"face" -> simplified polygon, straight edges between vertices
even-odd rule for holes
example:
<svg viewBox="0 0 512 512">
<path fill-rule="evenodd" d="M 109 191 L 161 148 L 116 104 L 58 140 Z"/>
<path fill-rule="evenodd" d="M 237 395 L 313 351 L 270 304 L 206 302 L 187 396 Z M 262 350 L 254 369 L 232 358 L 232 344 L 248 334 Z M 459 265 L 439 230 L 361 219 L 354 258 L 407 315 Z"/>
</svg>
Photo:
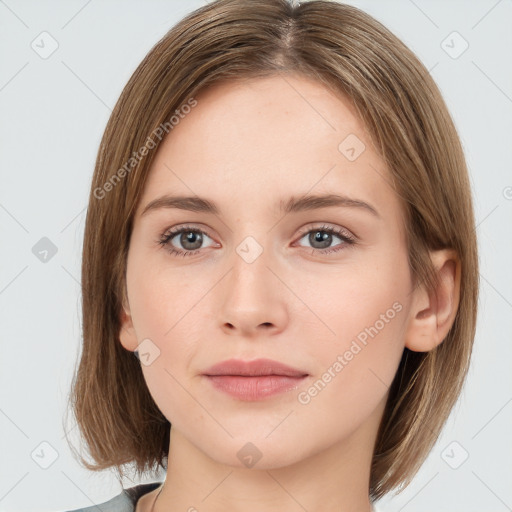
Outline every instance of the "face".
<svg viewBox="0 0 512 512">
<path fill-rule="evenodd" d="M 277 77 L 214 86 L 196 97 L 197 105 L 176 125 L 159 148 L 135 216 L 127 263 L 127 300 L 120 339 L 125 349 L 141 351 L 143 376 L 158 407 L 180 434 L 216 462 L 242 467 L 241 453 L 253 442 L 261 454 L 260 469 L 290 465 L 334 446 L 346 447 L 366 425 L 377 426 L 403 351 L 411 298 L 411 276 L 408 264 L 402 209 L 387 172 L 349 102 L 315 82 L 298 76 Z M 245 387 L 240 378 L 224 379 L 223 385 L 249 393 L 259 386 L 260 395 L 234 395 L 214 385 L 222 380 L 203 375 L 213 365 L 229 359 L 248 361 L 267 358 L 298 369 L 306 377 L 273 379 L 280 390 L 270 387 L 268 377 Z M 179 203 L 168 198 L 192 197 Z M 153 202 L 167 195 L 167 201 Z"/>
</svg>

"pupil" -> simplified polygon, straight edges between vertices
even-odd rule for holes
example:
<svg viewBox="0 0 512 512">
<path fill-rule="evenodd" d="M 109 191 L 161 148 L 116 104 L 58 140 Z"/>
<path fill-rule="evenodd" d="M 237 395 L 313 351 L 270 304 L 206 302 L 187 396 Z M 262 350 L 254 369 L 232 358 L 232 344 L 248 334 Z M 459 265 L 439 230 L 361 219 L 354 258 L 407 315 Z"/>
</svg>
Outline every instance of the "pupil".
<svg viewBox="0 0 512 512">
<path fill-rule="evenodd" d="M 318 242 L 322 243 L 320 248 L 324 248 L 329 247 L 331 240 L 331 234 L 324 231 L 318 231 L 311 235 L 310 236 L 310 242 Z"/>
<path fill-rule="evenodd" d="M 180 242 L 185 249 L 190 250 L 194 250 L 200 248 L 202 241 L 202 236 L 200 233 L 192 232 L 184 232 L 181 237 Z M 187 246 L 188 243 L 192 244 L 192 247 Z M 194 243 L 194 239 L 196 239 L 195 241 Z"/>
</svg>

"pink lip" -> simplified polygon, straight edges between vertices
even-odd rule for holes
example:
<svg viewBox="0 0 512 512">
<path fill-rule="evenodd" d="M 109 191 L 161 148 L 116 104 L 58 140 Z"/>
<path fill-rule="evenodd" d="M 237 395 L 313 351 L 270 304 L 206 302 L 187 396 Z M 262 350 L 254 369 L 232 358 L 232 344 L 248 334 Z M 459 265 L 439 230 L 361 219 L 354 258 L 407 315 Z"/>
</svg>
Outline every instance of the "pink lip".
<svg viewBox="0 0 512 512">
<path fill-rule="evenodd" d="M 309 375 L 305 372 L 270 359 L 259 359 L 251 361 L 246 361 L 231 359 L 215 365 L 202 373 L 212 383 L 214 387 L 235 397 L 244 400 L 256 400 L 294 389 Z"/>
</svg>

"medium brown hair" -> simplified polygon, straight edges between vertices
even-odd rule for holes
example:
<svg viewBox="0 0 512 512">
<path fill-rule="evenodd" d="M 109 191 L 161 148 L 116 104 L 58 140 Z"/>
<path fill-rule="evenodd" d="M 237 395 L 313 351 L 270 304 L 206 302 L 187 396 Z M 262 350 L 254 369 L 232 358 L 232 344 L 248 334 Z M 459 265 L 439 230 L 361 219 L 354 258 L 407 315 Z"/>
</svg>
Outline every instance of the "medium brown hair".
<svg viewBox="0 0 512 512">
<path fill-rule="evenodd" d="M 328 0 L 311 0 L 296 6 L 286 0 L 217 0 L 185 16 L 151 49 L 128 81 L 111 115 L 101 141 L 93 175 L 84 235 L 82 270 L 83 347 L 70 396 L 70 406 L 94 464 L 79 456 L 83 466 L 96 471 L 114 467 L 121 474 L 123 464 L 133 464 L 139 476 L 167 465 L 170 424 L 153 401 L 142 374 L 140 361 L 119 343 L 122 304 L 126 293 L 126 262 L 133 220 L 160 139 L 143 155 L 141 149 L 155 132 L 202 90 L 215 83 L 290 74 L 313 78 L 350 101 L 370 134 L 371 140 L 388 168 L 395 189 L 403 205 L 410 268 L 415 284 L 423 283 L 433 292 L 438 278 L 427 251 L 451 247 L 461 263 L 460 302 L 453 325 L 443 342 L 435 349 L 423 353 L 405 350 L 391 388 L 375 444 L 370 479 L 370 496 L 376 500 L 392 489 L 406 487 L 432 448 L 460 392 L 467 373 L 476 326 L 478 290 L 478 256 L 470 184 L 463 151 L 455 127 L 437 85 L 417 57 L 381 23 L 355 7 Z"/>
</svg>

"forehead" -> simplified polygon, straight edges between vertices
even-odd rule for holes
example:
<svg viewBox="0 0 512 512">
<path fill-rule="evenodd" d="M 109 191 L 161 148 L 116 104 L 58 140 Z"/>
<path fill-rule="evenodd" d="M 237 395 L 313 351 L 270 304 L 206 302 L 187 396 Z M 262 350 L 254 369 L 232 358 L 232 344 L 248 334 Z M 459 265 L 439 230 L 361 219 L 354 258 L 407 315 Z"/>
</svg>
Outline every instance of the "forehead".
<svg viewBox="0 0 512 512">
<path fill-rule="evenodd" d="M 354 134 L 362 139 L 366 138 L 364 126 L 355 114 L 349 100 L 328 90 L 323 84 L 298 75 L 279 75 L 271 77 L 217 84 L 199 94 L 196 98 L 198 105 L 172 132 L 174 141 L 170 141 L 169 147 L 185 142 L 191 143 L 193 137 L 203 137 L 195 140 L 197 150 L 203 148 L 225 158 L 234 158 L 243 150 L 244 156 L 251 156 L 258 161 L 283 156 L 290 157 L 317 153 L 323 151 L 338 150 L 338 144 L 349 134 Z"/>
<path fill-rule="evenodd" d="M 172 193 L 214 198 L 217 203 L 243 207 L 256 202 L 264 208 L 268 201 L 274 204 L 293 195 L 312 193 L 342 193 L 385 206 L 394 196 L 384 164 L 374 150 L 365 128 L 348 99 L 327 89 L 323 84 L 300 76 L 287 75 L 255 79 L 240 82 L 216 84 L 196 96 L 197 105 L 177 123 L 161 144 L 152 165 L 139 210 L 150 200 L 164 193 Z"/>
</svg>

